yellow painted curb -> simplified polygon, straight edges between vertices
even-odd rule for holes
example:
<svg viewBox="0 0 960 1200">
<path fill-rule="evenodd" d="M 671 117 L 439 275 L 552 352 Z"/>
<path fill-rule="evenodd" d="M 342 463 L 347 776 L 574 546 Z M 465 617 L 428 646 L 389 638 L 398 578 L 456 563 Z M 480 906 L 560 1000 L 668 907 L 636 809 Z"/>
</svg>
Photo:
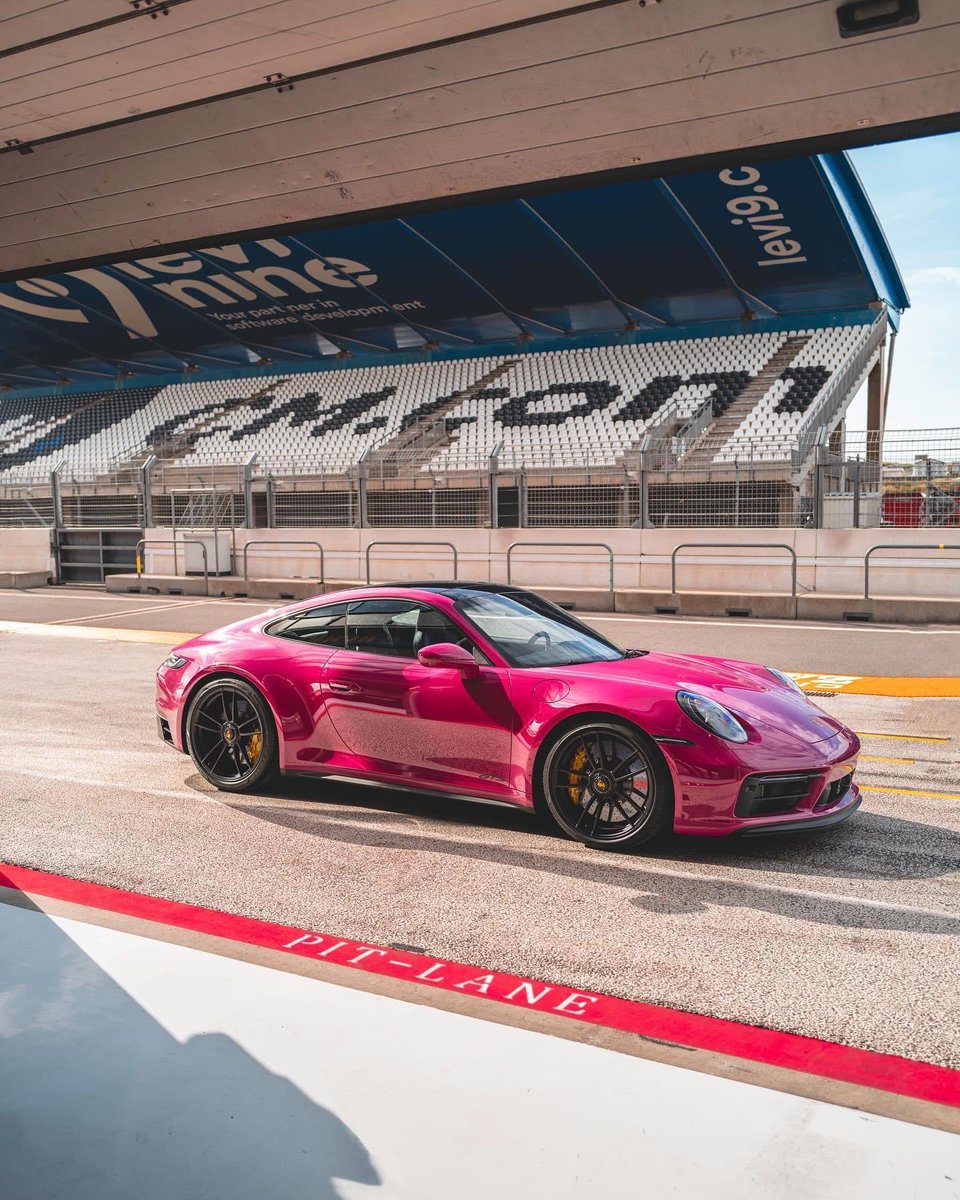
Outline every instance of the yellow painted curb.
<svg viewBox="0 0 960 1200">
<path fill-rule="evenodd" d="M 887 677 L 788 672 L 805 691 L 825 691 L 837 693 L 911 698 L 926 697 L 960 697 L 960 677 Z M 0 633 L 70 637 L 92 640 L 173 645 L 186 641 L 198 635 L 191 632 L 145 630 L 85 625 L 56 625 L 0 620 Z"/>
<path fill-rule="evenodd" d="M 960 697 L 960 677 L 951 676 L 913 677 L 893 677 L 859 676 L 787 672 L 805 692 L 820 691 L 848 694 L 910 698 Z"/>
<path fill-rule="evenodd" d="M 911 698 L 916 697 L 960 697 L 960 677 L 875 677 L 867 676 L 858 679 L 850 685 L 841 690 L 846 694 L 854 694 Z"/>
<path fill-rule="evenodd" d="M 70 626 L 23 622 L 0 621 L 0 634 L 17 634 L 33 636 L 47 636 L 132 643 L 157 644 L 173 646 L 188 640 L 198 635 L 188 632 L 147 630 L 90 626 Z"/>
</svg>

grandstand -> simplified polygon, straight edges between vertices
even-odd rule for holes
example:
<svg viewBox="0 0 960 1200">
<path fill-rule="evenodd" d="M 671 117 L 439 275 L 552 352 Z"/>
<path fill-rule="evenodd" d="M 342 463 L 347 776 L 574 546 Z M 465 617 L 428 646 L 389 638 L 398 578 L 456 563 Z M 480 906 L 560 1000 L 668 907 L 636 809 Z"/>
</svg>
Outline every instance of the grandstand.
<svg viewBox="0 0 960 1200">
<path fill-rule="evenodd" d="M 844 416 L 855 394 L 868 383 L 872 441 L 857 486 L 879 488 L 884 349 L 908 301 L 891 255 L 847 158 L 831 155 L 657 179 L 642 179 L 147 258 L 0 286 L 5 331 L 0 343 L 0 521 L 66 529 L 366 526 L 471 526 L 816 525 L 823 521 L 823 495 L 844 486 Z"/>
<path fill-rule="evenodd" d="M 90 477 L 138 465 L 152 454 L 173 466 L 242 463 L 255 455 L 268 464 L 299 463 L 300 473 L 318 476 L 348 470 L 372 452 L 384 459 L 411 446 L 439 421 L 438 439 L 418 449 L 419 470 L 474 470 L 497 452 L 502 463 L 518 467 L 615 466 L 651 432 L 678 437 L 704 416 L 699 438 L 689 436 L 681 460 L 706 466 L 756 454 L 761 461 L 789 460 L 804 428 L 818 419 L 819 403 L 836 373 L 867 341 L 873 326 L 861 325 L 596 346 L 587 349 L 336 370 L 184 384 L 4 403 L 0 435 L 0 479 L 10 482 L 48 473 L 59 465 L 69 477 Z"/>
</svg>

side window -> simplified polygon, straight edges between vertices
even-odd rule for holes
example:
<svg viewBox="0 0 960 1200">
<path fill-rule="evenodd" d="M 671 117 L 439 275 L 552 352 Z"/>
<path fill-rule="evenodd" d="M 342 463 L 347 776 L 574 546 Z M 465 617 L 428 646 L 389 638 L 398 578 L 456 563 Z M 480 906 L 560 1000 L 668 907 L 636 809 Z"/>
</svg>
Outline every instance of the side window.
<svg viewBox="0 0 960 1200">
<path fill-rule="evenodd" d="M 266 632 L 273 636 L 282 637 L 335 649 L 343 649 L 346 644 L 346 617 L 348 605 L 344 602 L 299 612 L 283 618 L 266 628 Z"/>
<path fill-rule="evenodd" d="M 472 641 L 465 633 L 438 610 L 424 604 L 398 599 L 372 599 L 353 603 L 350 607 L 347 622 L 347 649 L 404 658 L 414 659 L 422 647 L 443 642 L 456 642 L 473 651 Z"/>
</svg>

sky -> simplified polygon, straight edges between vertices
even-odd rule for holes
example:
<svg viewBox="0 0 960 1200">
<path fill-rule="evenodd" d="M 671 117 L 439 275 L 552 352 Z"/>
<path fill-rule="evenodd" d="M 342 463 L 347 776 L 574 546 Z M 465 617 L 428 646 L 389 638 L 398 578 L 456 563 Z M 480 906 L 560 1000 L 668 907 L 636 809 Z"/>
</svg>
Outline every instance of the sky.
<svg viewBox="0 0 960 1200">
<path fill-rule="evenodd" d="M 894 354 L 887 429 L 954 428 L 960 426 L 960 330 L 957 318 L 960 311 L 960 133 L 854 150 L 849 152 L 895 256 L 911 299 L 911 307 L 903 316 Z M 865 428 L 865 390 L 853 403 L 847 417 L 848 429 Z"/>
</svg>

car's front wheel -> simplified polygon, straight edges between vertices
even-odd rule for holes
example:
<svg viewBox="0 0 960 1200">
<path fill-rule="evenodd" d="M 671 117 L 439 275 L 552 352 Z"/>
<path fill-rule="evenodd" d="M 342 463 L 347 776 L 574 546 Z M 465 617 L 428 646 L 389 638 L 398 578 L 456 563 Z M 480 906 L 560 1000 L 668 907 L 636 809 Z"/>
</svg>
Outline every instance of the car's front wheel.
<svg viewBox="0 0 960 1200">
<path fill-rule="evenodd" d="M 545 805 L 556 823 L 571 837 L 592 847 L 625 849 L 649 843 L 671 828 L 674 808 L 671 778 L 661 755 L 642 732 L 621 722 L 588 721 L 564 732 L 550 747 L 542 762 L 540 784 Z"/>
<path fill-rule="evenodd" d="M 190 754 L 199 772 L 219 790 L 241 792 L 269 786 L 278 776 L 278 740 L 272 715 L 262 695 L 246 681 L 234 677 L 215 679 L 200 687 L 191 700 L 186 721 Z"/>
</svg>

